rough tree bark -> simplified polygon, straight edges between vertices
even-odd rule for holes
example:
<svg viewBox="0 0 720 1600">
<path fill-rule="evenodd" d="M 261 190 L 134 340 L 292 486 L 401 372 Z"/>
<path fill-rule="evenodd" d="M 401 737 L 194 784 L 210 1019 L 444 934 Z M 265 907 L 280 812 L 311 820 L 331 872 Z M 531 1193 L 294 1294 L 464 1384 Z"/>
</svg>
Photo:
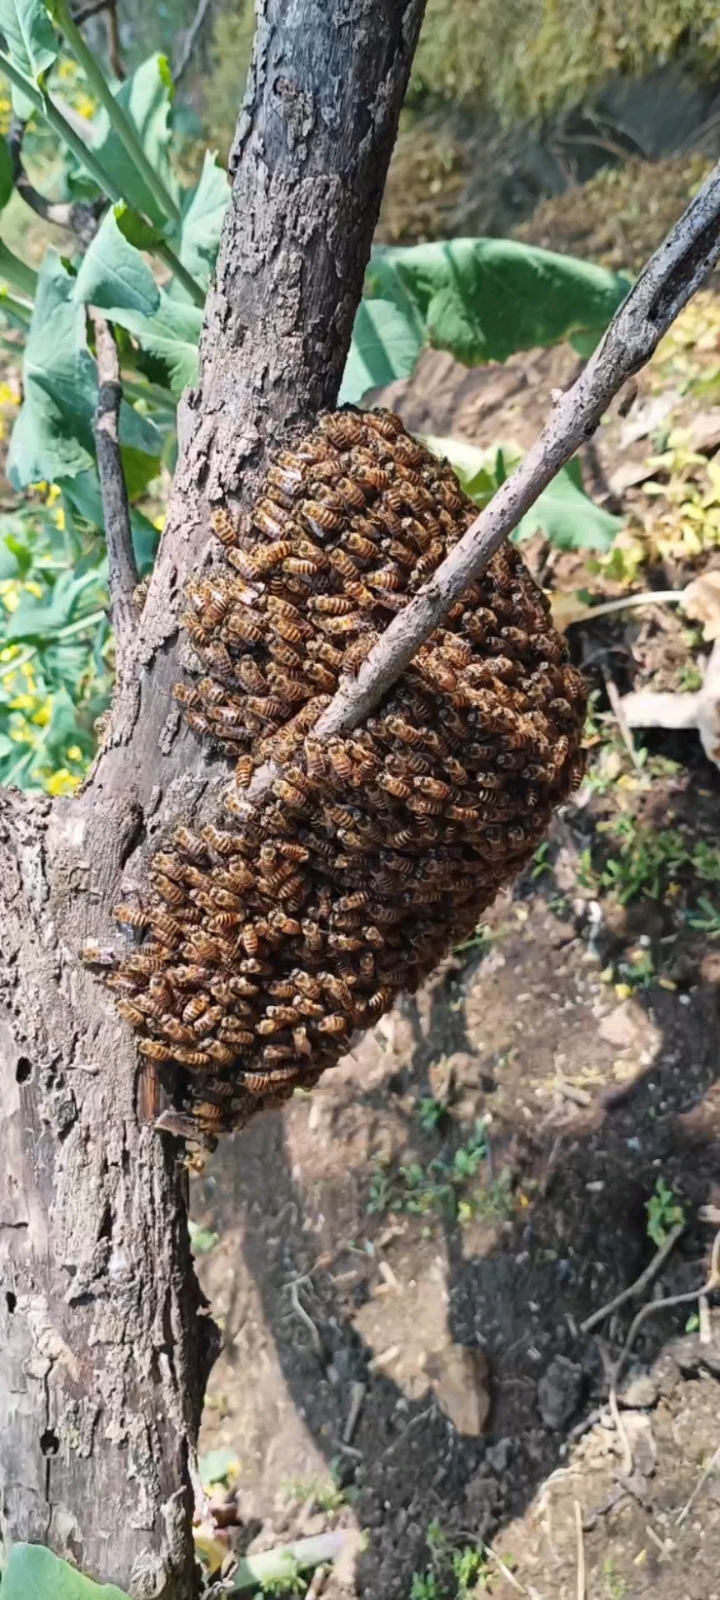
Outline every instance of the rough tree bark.
<svg viewBox="0 0 720 1600">
<path fill-rule="evenodd" d="M 238 504 L 253 493 L 267 450 L 336 399 L 423 8 L 417 0 L 260 0 L 255 56 L 231 158 L 233 190 L 202 342 L 200 381 L 181 406 L 180 459 L 157 566 L 102 752 L 82 793 L 53 803 L 8 792 L 0 801 L 0 1488 L 6 1539 L 42 1542 L 98 1579 L 115 1581 L 137 1600 L 188 1600 L 196 1592 L 190 1525 L 199 1416 L 215 1333 L 193 1275 L 186 1226 L 186 1184 L 179 1142 L 152 1132 L 143 1117 L 135 1047 L 105 992 L 83 968 L 78 953 L 87 938 L 108 942 L 121 878 L 142 873 L 143 855 L 173 819 L 187 820 L 226 774 L 179 724 L 170 691 L 181 670 L 178 622 L 185 579 L 208 556 L 208 507 L 223 498 Z"/>
</svg>

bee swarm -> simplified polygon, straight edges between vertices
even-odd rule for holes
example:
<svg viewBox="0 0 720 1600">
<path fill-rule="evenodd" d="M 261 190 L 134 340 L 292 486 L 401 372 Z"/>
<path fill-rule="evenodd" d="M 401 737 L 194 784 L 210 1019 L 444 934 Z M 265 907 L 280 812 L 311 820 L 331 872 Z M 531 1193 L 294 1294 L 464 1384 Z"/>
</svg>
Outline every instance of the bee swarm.
<svg viewBox="0 0 720 1600">
<path fill-rule="evenodd" d="M 122 1014 L 140 1034 L 139 1050 L 154 1063 L 202 1138 L 242 1125 L 262 1106 L 286 1100 L 296 1086 L 309 1086 L 346 1051 L 353 1030 L 373 1025 L 401 990 L 412 991 L 452 944 L 468 934 L 503 882 L 515 876 L 537 846 L 552 812 L 581 778 L 585 687 L 549 617 L 549 607 L 514 546 L 505 544 L 362 727 L 322 744 L 310 731 L 345 673 L 355 670 L 392 618 L 429 578 L 476 514 L 450 467 L 430 454 L 387 412 L 326 413 L 303 441 L 277 457 L 267 474 L 264 495 L 238 529 L 224 511 L 214 514 L 221 559 L 189 586 L 185 626 L 203 673 L 175 690 L 192 730 L 219 743 L 235 759 L 235 776 L 225 795 L 223 827 L 181 828 L 151 862 L 146 905 L 122 904 L 114 914 L 140 937 L 107 976 Z M 243 794 L 254 770 L 271 756 L 283 769 L 269 794 L 251 807 Z"/>
</svg>

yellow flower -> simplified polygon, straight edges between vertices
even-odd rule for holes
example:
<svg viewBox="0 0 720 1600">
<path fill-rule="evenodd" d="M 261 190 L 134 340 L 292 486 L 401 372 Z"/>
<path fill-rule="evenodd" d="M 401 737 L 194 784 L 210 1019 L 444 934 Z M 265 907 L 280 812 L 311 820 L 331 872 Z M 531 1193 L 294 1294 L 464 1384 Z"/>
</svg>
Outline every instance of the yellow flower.
<svg viewBox="0 0 720 1600">
<path fill-rule="evenodd" d="M 83 753 L 78 745 L 74 744 L 68 748 L 66 753 L 67 759 L 76 762 L 82 761 L 83 757 Z"/>
<path fill-rule="evenodd" d="M 81 781 L 81 777 L 71 774 L 66 768 L 60 768 L 43 782 L 46 792 L 52 796 L 62 795 L 72 793 L 77 787 Z M 37 773 L 32 775 L 39 776 Z"/>
</svg>

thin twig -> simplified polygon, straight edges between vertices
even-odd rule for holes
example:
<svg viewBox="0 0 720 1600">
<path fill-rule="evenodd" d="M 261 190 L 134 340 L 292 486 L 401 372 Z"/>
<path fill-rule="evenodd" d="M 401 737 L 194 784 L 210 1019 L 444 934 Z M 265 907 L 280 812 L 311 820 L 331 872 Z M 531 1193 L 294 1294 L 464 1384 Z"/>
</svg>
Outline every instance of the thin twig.
<svg viewBox="0 0 720 1600">
<path fill-rule="evenodd" d="M 650 1302 L 640 1309 L 633 1320 L 615 1369 L 615 1382 L 617 1383 L 621 1371 L 630 1353 L 642 1323 L 650 1315 L 696 1301 L 700 1296 L 716 1292 L 720 1289 L 720 1231 L 718 1231 L 713 1244 L 710 1269 L 707 1281 L 696 1289 L 677 1295 Z"/>
<path fill-rule="evenodd" d="M 213 0 L 198 0 L 196 12 L 192 22 L 184 34 L 178 62 L 173 74 L 173 80 L 176 88 L 185 75 L 192 61 L 196 49 L 201 39 L 204 29 L 210 18 L 213 4 Z"/>
<path fill-rule="evenodd" d="M 119 443 L 119 422 L 122 399 L 118 350 L 112 330 L 106 320 L 96 312 L 91 312 L 95 329 L 99 387 L 94 426 L 107 548 L 111 610 L 115 639 L 118 677 L 122 675 L 137 623 L 134 592 L 138 582 L 138 574 L 132 542 L 130 509 Z"/>
<path fill-rule="evenodd" d="M 720 1464 L 720 1447 L 718 1447 L 704 1469 L 688 1500 L 677 1514 L 675 1520 L 676 1526 L 680 1526 L 687 1516 L 701 1491 L 711 1475 Z"/>
<path fill-rule="evenodd" d="M 28 177 L 22 163 L 22 147 L 26 125 L 25 121 L 18 117 L 13 117 L 8 135 L 8 145 L 12 161 L 14 186 L 20 196 L 31 209 L 44 220 L 74 233 L 85 250 L 97 231 L 100 216 L 106 205 L 104 198 L 97 202 L 51 202 L 36 189 Z"/>
<path fill-rule="evenodd" d="M 314 1350 L 319 1355 L 322 1351 L 321 1339 L 317 1328 L 313 1320 L 302 1305 L 299 1298 L 297 1281 L 293 1280 L 288 1286 L 294 1311 L 310 1332 Z"/>
<path fill-rule="evenodd" d="M 585 1600 L 586 1589 L 585 1556 L 581 1505 L 576 1498 L 574 1502 L 577 1552 L 577 1600 Z"/>
<path fill-rule="evenodd" d="M 87 21 L 102 12 L 111 9 L 115 9 L 115 0 L 89 0 L 89 3 L 76 12 L 72 14 L 74 23 L 78 26 L 82 25 Z"/>
<path fill-rule="evenodd" d="M 612 1419 L 619 1437 L 622 1451 L 622 1466 L 626 1478 L 631 1478 L 634 1468 L 633 1452 L 620 1414 L 617 1396 L 617 1371 L 613 1376 L 609 1390 L 609 1406 Z"/>
<path fill-rule="evenodd" d="M 648 264 L 613 319 L 602 342 L 575 383 L 558 401 L 538 439 L 427 583 L 395 618 L 369 653 L 355 678 L 344 679 L 313 730 L 313 737 L 322 739 L 350 731 L 366 718 L 412 660 L 419 648 L 489 563 L 496 551 L 565 463 L 593 435 L 606 409 L 626 381 L 648 362 L 668 328 L 720 258 L 720 162 Z M 276 765 L 268 762 L 257 772 L 245 796 L 248 808 L 264 797 L 280 773 Z"/>
<path fill-rule="evenodd" d="M 629 1299 L 638 1297 L 650 1284 L 671 1252 L 686 1226 L 685 1220 L 675 1225 L 668 1234 L 665 1240 L 641 1275 L 612 1300 L 598 1309 L 581 1323 L 579 1331 L 583 1334 L 587 1334 L 621 1306 Z"/>
</svg>

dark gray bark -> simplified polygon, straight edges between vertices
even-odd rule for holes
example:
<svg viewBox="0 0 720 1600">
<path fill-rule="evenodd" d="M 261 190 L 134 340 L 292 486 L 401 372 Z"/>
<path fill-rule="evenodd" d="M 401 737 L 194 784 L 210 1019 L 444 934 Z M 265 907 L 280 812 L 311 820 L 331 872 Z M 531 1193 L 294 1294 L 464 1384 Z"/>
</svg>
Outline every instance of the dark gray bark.
<svg viewBox="0 0 720 1600">
<path fill-rule="evenodd" d="M 100 1580 L 116 1582 L 138 1600 L 188 1600 L 196 1592 L 190 1526 L 199 1417 L 214 1333 L 195 1282 L 188 1248 L 181 1146 L 147 1126 L 133 1042 L 107 994 L 83 968 L 79 953 L 86 940 L 115 941 L 111 913 L 123 879 L 142 879 L 144 854 L 171 820 L 187 820 L 225 772 L 180 726 L 170 689 L 181 672 L 179 622 L 185 578 L 207 558 L 209 505 L 226 497 L 238 505 L 252 495 L 268 449 L 335 401 L 425 0 L 262 0 L 250 86 L 233 150 L 233 195 L 205 320 L 200 383 L 182 404 L 180 461 L 157 567 L 105 744 L 89 782 L 77 797 L 52 803 L 9 795 L 0 800 L 0 1478 L 7 1538 L 41 1541 Z"/>
</svg>

